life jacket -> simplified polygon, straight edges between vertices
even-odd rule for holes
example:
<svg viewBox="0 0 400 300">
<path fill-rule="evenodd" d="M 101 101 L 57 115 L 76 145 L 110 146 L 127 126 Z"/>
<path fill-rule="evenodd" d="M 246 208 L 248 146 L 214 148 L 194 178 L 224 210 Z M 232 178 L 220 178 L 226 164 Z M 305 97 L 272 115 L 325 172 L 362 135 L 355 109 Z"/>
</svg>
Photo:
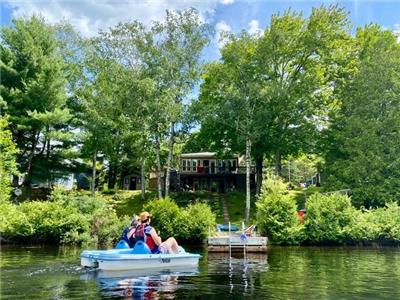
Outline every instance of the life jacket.
<svg viewBox="0 0 400 300">
<path fill-rule="evenodd" d="M 135 240 L 138 241 L 142 241 L 146 243 L 152 252 L 157 249 L 158 249 L 158 247 L 152 238 L 150 232 L 152 228 L 149 224 L 141 224 L 136 227 L 135 236 Z"/>
<path fill-rule="evenodd" d="M 129 239 L 128 237 L 129 231 L 133 228 L 131 227 L 126 227 L 123 231 L 123 232 L 120 239 L 126 241 L 131 249 L 132 248 L 133 248 L 136 242 L 134 235 L 134 233 Z"/>
</svg>

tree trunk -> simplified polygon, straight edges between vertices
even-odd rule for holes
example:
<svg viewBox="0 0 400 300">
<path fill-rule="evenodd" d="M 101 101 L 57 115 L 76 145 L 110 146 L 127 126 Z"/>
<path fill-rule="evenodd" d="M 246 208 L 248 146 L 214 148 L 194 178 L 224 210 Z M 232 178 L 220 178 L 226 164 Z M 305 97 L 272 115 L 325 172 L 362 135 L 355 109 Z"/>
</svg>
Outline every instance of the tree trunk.
<svg viewBox="0 0 400 300">
<path fill-rule="evenodd" d="M 17 175 L 13 175 L 12 178 L 12 186 L 15 187 L 19 187 L 19 176 Z"/>
<path fill-rule="evenodd" d="M 35 152 L 37 143 L 36 134 L 35 132 L 32 132 L 31 148 L 31 152 L 29 155 L 26 171 L 26 176 L 25 176 L 23 185 L 29 188 L 27 189 L 30 191 L 31 182 L 32 176 L 32 170 L 33 160 L 35 156 Z M 28 194 L 28 199 L 30 199 L 30 197 Z"/>
<path fill-rule="evenodd" d="M 95 197 L 95 193 L 96 179 L 96 169 L 97 153 L 97 149 L 96 149 L 93 154 L 92 161 L 92 182 L 91 187 L 92 197 Z"/>
<path fill-rule="evenodd" d="M 247 137 L 246 140 L 246 153 L 245 157 L 246 165 L 246 203 L 245 216 L 245 220 L 246 224 L 249 224 L 250 214 L 250 202 L 251 198 L 250 189 L 250 171 L 251 164 L 250 166 L 251 160 L 251 141 L 249 137 Z"/>
<path fill-rule="evenodd" d="M 156 136 L 156 154 L 157 172 L 157 177 L 158 195 L 158 199 L 162 199 L 162 189 L 161 174 L 161 170 L 160 151 L 160 143 L 158 133 Z"/>
<path fill-rule="evenodd" d="M 263 158 L 262 156 L 258 156 L 256 159 L 256 196 L 259 196 L 261 191 L 262 182 L 263 166 Z"/>
<path fill-rule="evenodd" d="M 142 152 L 141 163 L 141 198 L 143 202 L 145 199 L 146 186 L 145 169 L 145 163 L 146 163 L 144 155 L 144 151 Z"/>
<path fill-rule="evenodd" d="M 108 189 L 114 189 L 116 184 L 117 168 L 116 164 L 111 162 L 110 163 L 108 173 Z"/>
<path fill-rule="evenodd" d="M 281 152 L 279 148 L 278 148 L 275 153 L 275 173 L 280 176 L 281 174 L 282 169 L 281 160 Z"/>
<path fill-rule="evenodd" d="M 165 197 L 168 197 L 169 193 L 170 185 L 170 173 L 173 155 L 174 139 L 175 132 L 174 129 L 175 124 L 173 121 L 171 124 L 170 136 L 169 143 L 169 150 L 167 162 L 167 169 L 165 179 Z"/>
</svg>

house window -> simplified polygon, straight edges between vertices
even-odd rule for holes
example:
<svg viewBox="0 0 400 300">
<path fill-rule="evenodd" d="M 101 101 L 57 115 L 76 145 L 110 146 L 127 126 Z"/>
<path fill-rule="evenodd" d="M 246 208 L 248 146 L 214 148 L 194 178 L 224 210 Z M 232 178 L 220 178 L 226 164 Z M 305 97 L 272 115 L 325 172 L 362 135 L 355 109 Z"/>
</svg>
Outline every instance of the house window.
<svg viewBox="0 0 400 300">
<path fill-rule="evenodd" d="M 210 166 L 211 164 L 210 169 L 210 173 L 213 174 L 215 173 L 215 161 L 211 161 Z"/>
<path fill-rule="evenodd" d="M 185 172 L 186 170 L 186 160 L 182 160 L 182 171 Z"/>
<path fill-rule="evenodd" d="M 192 163 L 192 171 L 195 172 L 196 172 L 196 166 L 197 168 L 196 164 L 196 160 L 193 160 Z"/>
</svg>

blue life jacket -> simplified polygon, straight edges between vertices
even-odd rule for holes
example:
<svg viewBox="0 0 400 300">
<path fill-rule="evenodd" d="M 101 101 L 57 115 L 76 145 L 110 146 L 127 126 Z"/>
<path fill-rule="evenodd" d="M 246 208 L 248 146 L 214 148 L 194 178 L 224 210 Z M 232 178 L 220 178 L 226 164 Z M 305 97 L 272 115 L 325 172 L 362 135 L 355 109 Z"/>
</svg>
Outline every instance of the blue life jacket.
<svg viewBox="0 0 400 300">
<path fill-rule="evenodd" d="M 129 239 L 128 236 L 129 232 L 131 229 L 131 227 L 126 227 L 123 231 L 123 232 L 120 239 L 123 240 L 128 243 L 129 247 L 132 248 L 133 248 L 136 242 L 136 241 L 133 234 Z"/>
</svg>

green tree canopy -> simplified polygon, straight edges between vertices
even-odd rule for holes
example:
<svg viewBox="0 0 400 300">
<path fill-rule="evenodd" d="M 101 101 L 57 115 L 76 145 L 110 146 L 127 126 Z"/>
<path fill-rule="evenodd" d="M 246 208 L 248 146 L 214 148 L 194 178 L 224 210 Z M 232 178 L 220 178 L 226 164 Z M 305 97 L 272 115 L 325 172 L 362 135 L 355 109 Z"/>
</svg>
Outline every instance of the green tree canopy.
<svg viewBox="0 0 400 300">
<path fill-rule="evenodd" d="M 326 158 L 325 175 L 327 187 L 331 189 L 351 188 L 353 192 L 352 200 L 356 205 L 375 206 L 381 206 L 390 201 L 399 201 L 400 197 L 400 93 L 400 46 L 397 42 L 395 36 L 391 31 L 383 29 L 376 25 L 370 25 L 358 30 L 356 35 L 357 49 L 357 71 L 352 79 L 346 82 L 341 93 L 342 105 L 340 111 L 334 121 L 328 136 L 329 142 Z"/>
<path fill-rule="evenodd" d="M 29 184 L 34 178 L 47 179 L 63 176 L 64 161 L 67 156 L 66 149 L 70 146 L 71 136 L 68 125 L 72 117 L 66 105 L 66 91 L 65 64 L 59 50 L 59 44 L 55 35 L 55 28 L 49 25 L 40 17 L 34 16 L 29 19 L 13 19 L 14 27 L 3 27 L 0 34 L 2 42 L 0 50 L 1 56 L 1 93 L 6 105 L 5 111 L 10 117 L 10 126 L 14 140 L 20 150 L 17 159 L 20 169 L 25 175 L 25 184 Z"/>
</svg>

